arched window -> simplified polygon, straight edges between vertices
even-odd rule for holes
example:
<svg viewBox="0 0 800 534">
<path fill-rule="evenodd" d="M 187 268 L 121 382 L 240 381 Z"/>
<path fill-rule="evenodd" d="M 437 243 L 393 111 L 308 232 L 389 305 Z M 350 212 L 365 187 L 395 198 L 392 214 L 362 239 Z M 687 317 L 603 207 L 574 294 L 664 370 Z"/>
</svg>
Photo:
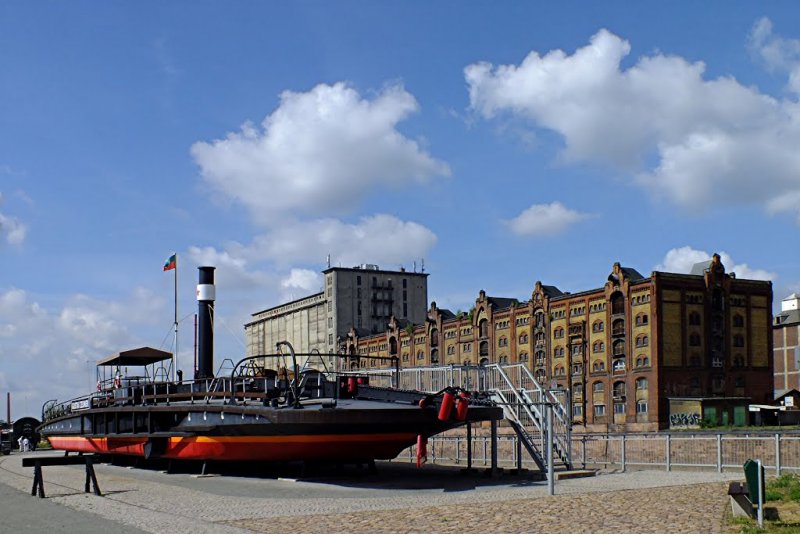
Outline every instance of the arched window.
<svg viewBox="0 0 800 534">
<path fill-rule="evenodd" d="M 741 334 L 737 334 L 733 336 L 733 346 L 736 347 L 744 347 L 745 343 L 744 338 Z"/>
<path fill-rule="evenodd" d="M 649 339 L 647 335 L 641 335 L 636 338 L 636 346 L 639 347 L 645 347 L 649 345 Z"/>
<path fill-rule="evenodd" d="M 554 372 L 554 376 L 565 376 L 565 369 L 563 365 L 560 365 L 555 367 Z"/>
<path fill-rule="evenodd" d="M 575 383 L 574 385 L 573 383 L 573 396 L 578 397 L 582 397 L 583 395 L 583 384 L 579 383 Z"/>
<path fill-rule="evenodd" d="M 564 328 L 562 327 L 557 327 L 554 331 L 554 338 L 559 339 L 564 337 Z"/>
<path fill-rule="evenodd" d="M 604 330 L 604 322 L 599 320 L 595 321 L 592 325 L 592 332 L 596 333 L 605 331 Z"/>
<path fill-rule="evenodd" d="M 595 360 L 592 365 L 592 371 L 595 372 L 601 372 L 605 371 L 605 362 L 602 360 Z"/>
<path fill-rule="evenodd" d="M 519 344 L 527 344 L 528 342 L 528 334 L 526 333 L 524 333 L 519 336 Z"/>
<path fill-rule="evenodd" d="M 613 344 L 613 355 L 616 356 L 623 356 L 625 353 L 625 342 L 622 340 L 616 340 Z"/>
<path fill-rule="evenodd" d="M 439 338 L 438 329 L 434 328 L 432 328 L 430 332 L 430 344 L 433 348 L 433 346 L 438 346 Z"/>
<path fill-rule="evenodd" d="M 486 319 L 482 319 L 479 323 L 479 336 L 482 337 L 488 337 L 488 320 Z"/>
<path fill-rule="evenodd" d="M 529 358 L 529 356 L 527 352 L 521 352 L 519 356 L 519 361 L 522 362 L 527 362 Z"/>
<path fill-rule="evenodd" d="M 390 337 L 389 342 L 389 354 L 392 355 L 396 355 L 397 353 L 397 341 L 395 337 Z"/>
<path fill-rule="evenodd" d="M 564 347 L 555 347 L 553 353 L 554 357 L 563 357 L 565 353 L 564 351 Z"/>
<path fill-rule="evenodd" d="M 648 404 L 646 400 L 638 400 L 636 406 L 636 410 L 637 414 L 647 414 L 648 410 Z"/>
<path fill-rule="evenodd" d="M 626 395 L 626 385 L 624 381 L 616 381 L 613 386 L 613 397 L 622 397 Z"/>
<path fill-rule="evenodd" d="M 504 336 L 502 337 L 500 337 L 498 341 L 498 346 L 500 347 L 504 347 L 508 346 L 508 338 Z"/>
<path fill-rule="evenodd" d="M 544 351 L 539 350 L 541 351 L 536 351 L 535 356 L 535 364 L 538 365 L 544 365 L 545 361 L 545 355 Z"/>
<path fill-rule="evenodd" d="M 439 363 L 439 356 L 438 349 L 431 349 L 431 365 L 435 365 Z"/>
<path fill-rule="evenodd" d="M 615 359 L 613 362 L 613 372 L 625 371 L 625 362 L 624 358 L 618 358 L 620 359 Z"/>
<path fill-rule="evenodd" d="M 649 357 L 642 355 L 637 357 L 636 362 L 636 367 L 649 367 L 650 363 L 649 361 Z"/>
<path fill-rule="evenodd" d="M 612 335 L 616 336 L 625 334 L 625 324 L 624 319 L 619 318 L 613 321 L 612 326 Z"/>
<path fill-rule="evenodd" d="M 424 358 L 424 352 L 420 350 L 420 351 L 417 352 L 417 357 L 416 355 L 417 360 L 423 360 Z"/>
<path fill-rule="evenodd" d="M 488 358 L 489 352 L 489 345 L 487 341 L 483 341 L 480 343 L 479 350 L 479 355 L 485 359 Z"/>
<path fill-rule="evenodd" d="M 604 342 L 602 341 L 597 341 L 593 343 L 593 352 L 596 353 L 600 353 L 604 352 Z"/>
<path fill-rule="evenodd" d="M 647 390 L 648 388 L 648 382 L 647 378 L 638 378 L 635 383 L 636 389 L 639 390 Z"/>
<path fill-rule="evenodd" d="M 635 322 L 636 326 L 643 326 L 648 324 L 648 315 L 643 313 L 636 315 Z"/>
<path fill-rule="evenodd" d="M 611 297 L 612 314 L 616 315 L 617 314 L 621 314 L 625 312 L 624 305 L 624 298 L 621 292 L 615 292 Z"/>
</svg>

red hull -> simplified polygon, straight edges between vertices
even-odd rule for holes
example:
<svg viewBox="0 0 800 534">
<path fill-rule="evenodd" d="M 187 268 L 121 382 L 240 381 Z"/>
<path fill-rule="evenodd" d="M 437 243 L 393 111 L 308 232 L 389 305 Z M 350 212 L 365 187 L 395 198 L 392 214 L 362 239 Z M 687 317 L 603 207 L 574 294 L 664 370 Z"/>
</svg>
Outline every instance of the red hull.
<svg viewBox="0 0 800 534">
<path fill-rule="evenodd" d="M 241 461 L 253 460 L 264 461 L 321 460 L 338 460 L 372 458 L 377 459 L 393 459 L 404 449 L 414 444 L 417 436 L 409 433 L 387 434 L 317 435 L 283 436 L 225 436 L 169 437 L 165 452 L 159 456 L 166 459 Z M 49 440 L 53 448 L 73 452 L 144 456 L 144 448 L 147 438 L 92 438 L 72 436 L 50 436 Z"/>
</svg>

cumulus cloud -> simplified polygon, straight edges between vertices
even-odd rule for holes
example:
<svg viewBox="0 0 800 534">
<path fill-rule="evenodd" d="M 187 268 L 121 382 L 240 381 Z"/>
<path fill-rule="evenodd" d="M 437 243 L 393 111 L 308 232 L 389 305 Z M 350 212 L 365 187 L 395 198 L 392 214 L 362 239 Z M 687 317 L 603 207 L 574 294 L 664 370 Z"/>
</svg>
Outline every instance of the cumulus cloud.
<svg viewBox="0 0 800 534">
<path fill-rule="evenodd" d="M 260 127 L 247 122 L 239 130 L 213 142 L 197 142 L 190 149 L 205 181 L 212 189 L 245 206 L 257 222 L 267 223 L 286 213 L 299 212 L 313 215 L 342 213 L 356 205 L 370 187 L 379 184 L 398 186 L 411 182 L 424 182 L 435 176 L 445 176 L 451 174 L 448 165 L 430 156 L 417 142 L 402 135 L 395 127 L 419 108 L 413 96 L 398 85 L 387 87 L 369 101 L 343 82 L 332 85 L 320 84 L 307 93 L 282 92 L 278 108 L 263 120 Z"/>
<path fill-rule="evenodd" d="M 25 291 L 17 288 L 0 289 L 0 364 L 7 376 L 14 376 L 6 387 L 16 399 L 25 398 L 30 401 L 25 415 L 38 415 L 38 409 L 45 400 L 55 397 L 64 400 L 86 393 L 93 383 L 95 360 L 124 348 L 145 344 L 153 345 L 152 340 L 144 341 L 133 330 L 152 327 L 157 317 L 166 307 L 165 301 L 145 289 L 137 289 L 119 302 L 101 300 L 82 295 L 73 295 L 53 311 L 47 310 Z M 14 403 L 19 410 L 21 403 Z M 42 380 L 45 372 L 48 380 Z"/>
<path fill-rule="evenodd" d="M 657 271 L 688 274 L 696 263 L 704 262 L 710 260 L 713 254 L 705 251 L 694 249 L 688 246 L 674 248 L 668 251 L 660 264 L 653 268 Z M 737 264 L 729 254 L 723 251 L 718 253 L 727 273 L 734 272 L 737 278 L 759 280 L 775 280 L 778 274 L 761 269 L 751 268 L 747 263 Z"/>
<path fill-rule="evenodd" d="M 24 242 L 27 232 L 27 226 L 14 217 L 0 213 L 0 239 L 4 240 L 11 245 L 20 245 Z M 3 198 L 2 192 L 0 195 L 0 205 L 2 204 Z"/>
<path fill-rule="evenodd" d="M 792 100 L 778 100 L 727 77 L 704 80 L 705 64 L 659 53 L 640 57 L 633 67 L 622 69 L 620 63 L 631 51 L 630 43 L 604 29 L 593 35 L 588 45 L 569 54 L 557 49 L 542 55 L 532 51 L 519 65 L 470 64 L 465 69 L 472 111 L 487 119 L 505 115 L 533 122 L 536 126 L 559 133 L 564 141 L 563 159 L 609 165 L 627 173 L 635 182 L 689 209 L 700 210 L 716 203 L 743 204 L 755 203 L 774 212 L 787 211 L 798 213 L 798 205 L 789 201 L 800 193 L 800 153 L 796 149 L 800 141 L 800 104 Z"/>
<path fill-rule="evenodd" d="M 318 272 L 307 269 L 291 269 L 288 277 L 284 278 L 281 282 L 281 287 L 289 289 L 299 289 L 309 293 L 318 290 L 321 286 L 321 276 Z"/>
<path fill-rule="evenodd" d="M 764 62 L 769 69 L 786 73 L 788 77 L 787 88 L 796 93 L 800 93 L 800 39 L 786 39 L 773 34 L 772 22 L 768 18 L 764 17 L 756 22 L 749 36 L 748 43 L 749 50 Z"/>
<path fill-rule="evenodd" d="M 391 215 L 379 214 L 360 218 L 356 223 L 346 223 L 336 219 L 322 219 L 307 221 L 289 222 L 256 239 L 249 253 L 283 264 L 306 262 L 321 263 L 330 253 L 332 265 L 352 266 L 363 263 L 376 263 L 380 265 L 392 265 L 404 263 L 426 255 L 437 239 L 435 234 L 428 228 L 415 222 L 401 220 Z"/>
<path fill-rule="evenodd" d="M 557 201 L 549 204 L 538 204 L 532 205 L 515 218 L 506 223 L 516 235 L 556 235 L 562 233 L 570 226 L 593 216 L 570 209 Z"/>
</svg>

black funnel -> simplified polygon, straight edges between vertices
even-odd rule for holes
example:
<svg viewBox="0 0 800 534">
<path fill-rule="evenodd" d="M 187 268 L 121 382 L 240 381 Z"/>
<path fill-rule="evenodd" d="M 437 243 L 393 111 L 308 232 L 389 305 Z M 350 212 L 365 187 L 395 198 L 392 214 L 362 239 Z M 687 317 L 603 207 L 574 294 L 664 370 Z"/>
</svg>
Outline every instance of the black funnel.
<svg viewBox="0 0 800 534">
<path fill-rule="evenodd" d="M 213 367 L 214 363 L 213 348 L 213 321 L 215 294 L 214 277 L 215 267 L 199 267 L 199 282 L 197 288 L 198 312 L 198 367 L 195 373 L 195 378 L 212 378 L 214 374 Z"/>
</svg>

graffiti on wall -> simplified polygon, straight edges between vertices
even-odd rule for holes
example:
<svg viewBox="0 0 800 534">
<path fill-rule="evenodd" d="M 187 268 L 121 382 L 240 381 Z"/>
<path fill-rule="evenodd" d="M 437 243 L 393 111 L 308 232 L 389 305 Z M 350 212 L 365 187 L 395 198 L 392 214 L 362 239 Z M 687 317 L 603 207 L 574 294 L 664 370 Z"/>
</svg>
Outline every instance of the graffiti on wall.
<svg viewBox="0 0 800 534">
<path fill-rule="evenodd" d="M 671 427 L 682 426 L 699 426 L 701 421 L 700 414 L 698 413 L 675 413 L 670 415 L 670 423 Z"/>
</svg>

